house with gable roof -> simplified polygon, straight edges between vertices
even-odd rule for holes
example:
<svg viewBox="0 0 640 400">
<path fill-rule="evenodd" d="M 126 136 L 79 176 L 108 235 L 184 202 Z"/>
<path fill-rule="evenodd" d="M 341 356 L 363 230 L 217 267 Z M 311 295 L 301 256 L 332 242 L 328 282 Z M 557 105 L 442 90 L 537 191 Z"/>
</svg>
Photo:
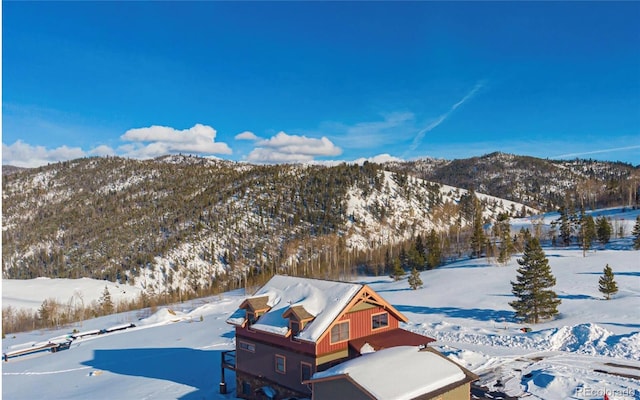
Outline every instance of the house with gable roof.
<svg viewBox="0 0 640 400">
<path fill-rule="evenodd" d="M 324 371 L 315 373 L 308 382 L 313 388 L 312 400 L 333 400 L 338 399 L 361 400 L 382 399 L 405 400 L 469 400 L 471 382 L 477 380 L 478 376 L 429 347 L 400 346 L 376 351 L 344 362 Z"/>
<path fill-rule="evenodd" d="M 362 284 L 276 275 L 253 295 L 244 300 L 226 322 L 235 326 L 236 345 L 234 369 L 236 373 L 236 395 L 241 398 L 250 399 L 266 398 L 311 397 L 311 388 L 308 382 L 315 373 L 323 371 L 343 362 L 369 352 L 402 345 L 425 346 L 433 339 L 400 328 L 400 322 L 408 322 L 407 318 L 367 285 Z"/>
</svg>

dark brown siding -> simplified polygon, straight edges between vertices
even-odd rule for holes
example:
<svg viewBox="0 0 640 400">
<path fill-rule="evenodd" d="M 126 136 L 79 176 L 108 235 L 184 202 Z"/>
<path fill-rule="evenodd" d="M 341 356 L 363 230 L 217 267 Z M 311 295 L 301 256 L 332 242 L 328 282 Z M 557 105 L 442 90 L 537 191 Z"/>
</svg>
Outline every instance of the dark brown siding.
<svg viewBox="0 0 640 400">
<path fill-rule="evenodd" d="M 238 339 L 242 337 L 248 340 L 255 340 L 272 344 L 279 347 L 288 348 L 294 351 L 305 353 L 312 355 L 315 354 L 315 348 L 314 344 L 295 340 L 277 335 L 260 332 L 245 328 L 236 327 L 236 338 Z"/>
<path fill-rule="evenodd" d="M 313 400 L 334 400 L 338 399 L 361 400 L 371 400 L 371 398 L 360 388 L 344 377 L 329 380 L 317 382 L 313 384 Z M 435 395 L 431 394 L 424 395 L 414 398 L 414 400 L 468 400 L 470 397 L 470 387 L 469 382 L 443 393 Z"/>
<path fill-rule="evenodd" d="M 236 336 L 236 369 L 256 377 L 262 377 L 286 387 L 302 393 L 311 394 L 307 385 L 301 383 L 301 361 L 315 366 L 315 358 L 313 355 L 297 352 L 281 347 L 255 340 L 249 337 Z M 283 374 L 276 371 L 275 366 L 275 355 L 284 356 L 286 361 L 286 372 Z M 250 344 L 255 346 L 255 352 L 246 351 L 239 346 L 241 342 Z M 312 375 L 316 370 L 312 370 Z"/>
<path fill-rule="evenodd" d="M 313 384 L 313 400 L 334 400 L 338 399 L 361 400 L 371 400 L 371 398 L 351 382 L 344 378 L 340 378 L 327 381 L 319 382 Z"/>
</svg>

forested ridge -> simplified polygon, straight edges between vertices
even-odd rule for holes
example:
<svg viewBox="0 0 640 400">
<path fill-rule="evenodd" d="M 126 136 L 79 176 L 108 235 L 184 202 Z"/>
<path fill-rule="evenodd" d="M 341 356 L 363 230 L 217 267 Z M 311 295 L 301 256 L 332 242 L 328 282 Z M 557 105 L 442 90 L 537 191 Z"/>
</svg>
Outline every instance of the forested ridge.
<svg viewBox="0 0 640 400">
<path fill-rule="evenodd" d="M 579 159 L 567 161 L 543 159 L 527 156 L 520 156 L 497 152 L 478 157 L 453 160 L 433 160 L 429 159 L 392 164 L 396 169 L 410 172 L 420 178 L 432 181 L 445 183 L 452 186 L 469 189 L 525 204 L 543 210 L 553 210 L 564 204 L 566 195 L 588 203 L 589 209 L 637 203 L 638 189 L 640 182 L 640 167 L 618 162 L 607 162 Z"/>
<path fill-rule="evenodd" d="M 585 161 L 558 162 L 498 153 L 468 160 L 423 160 L 402 163 L 322 166 L 318 165 L 255 165 L 187 156 L 168 156 L 153 160 L 134 160 L 115 157 L 86 158 L 3 174 L 3 277 L 27 279 L 37 277 L 88 277 L 131 283 L 155 290 L 178 287 L 196 292 L 259 274 L 267 275 L 276 271 L 298 274 L 334 276 L 360 267 L 376 273 L 388 273 L 393 257 L 398 257 L 417 237 L 438 239 L 439 259 L 474 253 L 473 221 L 492 222 L 500 215 L 520 216 L 531 212 L 523 203 L 540 211 L 557 209 L 570 198 L 581 207 L 636 204 L 639 169 L 626 164 Z M 483 197 L 481 201 L 472 201 L 474 191 L 514 201 L 508 206 L 498 199 Z M 443 189 L 444 184 L 472 190 Z"/>
</svg>

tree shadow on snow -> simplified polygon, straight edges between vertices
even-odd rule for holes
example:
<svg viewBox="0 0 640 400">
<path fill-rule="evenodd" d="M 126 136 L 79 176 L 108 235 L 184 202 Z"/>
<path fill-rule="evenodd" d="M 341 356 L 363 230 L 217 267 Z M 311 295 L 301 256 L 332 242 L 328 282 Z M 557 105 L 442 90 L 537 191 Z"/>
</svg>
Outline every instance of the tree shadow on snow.
<svg viewBox="0 0 640 400">
<path fill-rule="evenodd" d="M 498 267 L 494 264 L 488 263 L 483 263 L 469 260 L 469 263 L 458 263 L 446 265 L 445 265 L 439 268 L 444 269 L 468 269 L 485 268 L 489 268 L 489 267 L 493 268 Z"/>
<path fill-rule="evenodd" d="M 454 318 L 460 318 L 471 319 L 481 321 L 494 321 L 515 320 L 515 313 L 512 311 L 503 310 L 483 309 L 473 308 L 467 309 L 452 307 L 431 307 L 402 305 L 396 305 L 395 308 L 401 312 L 405 312 L 419 314 L 441 314 L 447 317 Z"/>
<path fill-rule="evenodd" d="M 226 399 L 232 398 L 235 379 L 233 372 L 225 371 L 225 377 L 231 395 L 220 395 L 218 391 L 220 380 L 220 372 L 221 350 L 201 350 L 190 348 L 133 348 L 131 349 L 99 349 L 94 351 L 94 359 L 81 363 L 93 368 L 117 374 L 144 377 L 169 381 L 193 387 L 195 390 L 179 398 L 181 400 L 199 400 L 203 398 Z"/>
<path fill-rule="evenodd" d="M 412 290 L 411 288 L 407 287 L 407 288 L 389 289 L 382 290 L 378 290 L 376 291 L 377 293 L 388 292 L 397 292 L 408 291 Z"/>
<path fill-rule="evenodd" d="M 610 325 L 624 327 L 629 328 L 640 329 L 640 324 L 630 323 L 626 323 L 606 322 L 595 322 L 599 325 Z M 636 333 L 632 333 L 631 335 L 635 334 Z"/>
<path fill-rule="evenodd" d="M 640 277 L 640 272 L 632 271 L 628 272 L 624 271 L 622 272 L 614 271 L 614 276 L 625 276 Z M 602 276 L 604 272 L 579 272 L 581 273 L 576 273 L 578 274 L 591 275 L 595 275 Z"/>
<path fill-rule="evenodd" d="M 580 294 L 558 294 L 558 298 L 562 299 L 563 300 L 598 300 L 599 298 L 588 295 Z"/>
<path fill-rule="evenodd" d="M 220 337 L 224 338 L 228 338 L 231 339 L 235 338 L 235 332 L 234 330 L 230 330 L 221 335 Z"/>
</svg>

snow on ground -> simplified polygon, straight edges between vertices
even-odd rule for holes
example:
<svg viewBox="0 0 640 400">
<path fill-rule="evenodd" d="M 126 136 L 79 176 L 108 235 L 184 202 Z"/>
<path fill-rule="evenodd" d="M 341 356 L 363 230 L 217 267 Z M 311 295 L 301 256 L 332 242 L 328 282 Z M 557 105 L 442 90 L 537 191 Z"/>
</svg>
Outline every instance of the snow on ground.
<svg viewBox="0 0 640 400">
<path fill-rule="evenodd" d="M 29 309 L 35 311 L 39 309 L 45 299 L 54 299 L 61 304 L 83 305 L 87 306 L 100 299 L 106 286 L 115 305 L 122 300 L 133 300 L 139 297 L 141 289 L 134 286 L 87 278 L 75 279 L 61 279 L 38 278 L 26 280 L 2 280 L 2 307 L 11 306 L 18 309 Z"/>
<path fill-rule="evenodd" d="M 580 249 L 544 248 L 557 281 L 555 289 L 562 301 L 559 319 L 534 325 L 515 323 L 509 301 L 513 300 L 510 281 L 516 279 L 517 255 L 505 266 L 496 266 L 485 259 L 463 260 L 420 274 L 425 286 L 417 291 L 410 290 L 406 279 L 395 283 L 387 277 L 362 278 L 357 281 L 368 284 L 410 319 L 403 328 L 437 338 L 433 345 L 449 357 L 479 375 L 481 384 L 514 396 L 535 399 L 602 399 L 606 392 L 610 399 L 640 399 L 640 251 L 629 250 L 631 239 L 627 237 L 615 240 L 606 248 L 588 252 L 584 258 Z M 2 342 L 3 352 L 65 336 L 73 330 L 88 331 L 133 322 L 136 328 L 74 340 L 69 350 L 18 357 L 2 364 L 2 399 L 234 399 L 235 381 L 231 372 L 224 374 L 231 394 L 218 395 L 221 351 L 234 348 L 233 328 L 225 322 L 245 297 L 242 290 L 147 312 L 135 311 L 90 320 L 58 330 L 45 330 L 8 335 Z M 606 263 L 612 267 L 620 292 L 607 302 L 598 291 L 598 280 Z M 614 220 L 634 221 L 638 212 L 603 211 Z M 21 292 L 11 288 L 14 282 L 4 280 L 3 293 L 19 300 Z M 527 334 L 519 329 L 526 326 L 533 330 Z M 627 236 L 632 229 L 625 224 Z M 75 283 L 68 281 L 72 292 Z"/>
<path fill-rule="evenodd" d="M 236 310 L 245 293 L 235 292 L 221 296 L 197 300 L 171 308 L 161 308 L 146 319 L 138 320 L 136 311 L 93 319 L 66 329 L 37 331 L 7 336 L 2 342 L 3 353 L 22 343 L 33 343 L 46 341 L 50 338 L 68 333 L 74 328 L 81 331 L 105 328 L 125 322 L 135 323 L 136 327 L 122 331 L 74 340 L 69 350 L 52 353 L 45 352 L 11 359 L 2 365 L 2 399 L 97 399 L 217 399 L 234 397 L 217 395 L 217 390 L 220 379 L 220 352 L 234 347 L 233 331 L 225 321 L 229 314 Z M 227 372 L 227 380 L 233 383 L 233 376 Z"/>
<path fill-rule="evenodd" d="M 365 280 L 411 320 L 403 328 L 438 339 L 434 346 L 480 376 L 480 384 L 516 396 L 531 396 L 543 399 L 594 399 L 599 397 L 586 395 L 587 390 L 598 393 L 604 390 L 616 390 L 619 396 L 609 395 L 610 399 L 640 399 L 640 252 L 604 250 L 582 256 L 581 250 L 545 250 L 557 282 L 555 289 L 562 301 L 559 319 L 534 325 L 516 323 L 508 302 L 512 300 L 510 280 L 515 280 L 517 265 L 515 258 L 505 267 L 489 264 L 486 259 L 460 261 L 435 270 L 422 273 L 423 289 L 411 292 L 406 281 L 394 282 L 386 278 Z M 620 291 L 612 300 L 606 301 L 598 291 L 598 280 L 606 263 L 613 268 Z M 619 376 L 611 373 L 633 375 L 635 379 Z M 527 333 L 520 331 L 525 326 L 533 330 Z"/>
</svg>

